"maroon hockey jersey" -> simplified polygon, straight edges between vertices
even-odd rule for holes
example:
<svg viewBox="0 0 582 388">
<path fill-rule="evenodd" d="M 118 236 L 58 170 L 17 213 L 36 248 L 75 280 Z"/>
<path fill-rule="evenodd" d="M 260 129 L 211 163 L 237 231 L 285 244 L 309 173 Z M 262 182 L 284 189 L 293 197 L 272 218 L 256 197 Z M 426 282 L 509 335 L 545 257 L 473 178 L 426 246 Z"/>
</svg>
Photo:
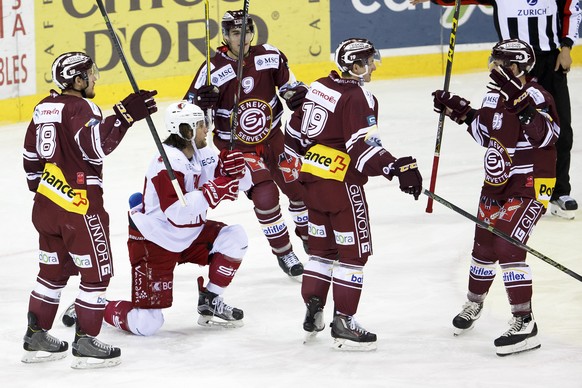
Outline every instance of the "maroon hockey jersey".
<svg viewBox="0 0 582 388">
<path fill-rule="evenodd" d="M 357 80 L 341 78 L 336 71 L 332 71 L 327 77 L 321 78 L 312 83 L 301 108 L 296 110 L 286 126 L 286 152 L 304 158 L 300 180 L 306 182 L 327 179 L 334 179 L 362 185 L 367 182 L 368 176 L 383 175 L 391 179 L 388 167 L 395 159 L 382 145 L 377 132 L 378 102 L 375 96 L 360 85 Z"/>
<path fill-rule="evenodd" d="M 556 149 L 554 145 L 560 133 L 557 114 L 552 96 L 536 83 L 530 82 L 524 86 L 539 113 L 533 119 L 528 125 L 521 124 L 517 115 L 507 111 L 499 93 L 493 91 L 486 94 L 483 100 L 482 105 L 469 125 L 468 131 L 478 144 L 487 148 L 484 158 L 485 179 L 482 189 L 482 194 L 498 200 L 514 197 L 535 198 L 547 207 L 555 182 Z"/>
<path fill-rule="evenodd" d="M 51 89 L 50 95 L 43 99 L 35 108 L 33 117 L 27 129 L 24 142 L 23 163 L 30 190 L 46 197 L 59 206 L 70 212 L 86 214 L 89 208 L 98 209 L 103 208 L 102 189 L 102 177 L 103 159 L 117 147 L 127 130 L 114 115 L 103 119 L 101 109 L 90 100 L 70 95 L 63 95 Z"/>
<path fill-rule="evenodd" d="M 249 54 L 244 58 L 244 62 L 238 113 L 238 126 L 235 131 L 235 147 L 243 152 L 251 152 L 255 150 L 257 144 L 265 142 L 272 136 L 274 131 L 280 130 L 283 107 L 276 92 L 277 88 L 296 80 L 289 69 L 286 56 L 275 47 L 266 44 L 258 46 L 251 46 Z M 230 121 L 238 85 L 236 76 L 237 72 L 238 61 L 227 56 L 224 45 L 218 49 L 211 61 L 211 83 L 220 89 L 220 98 L 214 110 L 215 127 L 213 131 L 218 138 L 228 142 L 230 138 Z M 206 83 L 207 76 L 206 63 L 202 63 L 184 98 L 192 103 L 197 90 Z"/>
</svg>

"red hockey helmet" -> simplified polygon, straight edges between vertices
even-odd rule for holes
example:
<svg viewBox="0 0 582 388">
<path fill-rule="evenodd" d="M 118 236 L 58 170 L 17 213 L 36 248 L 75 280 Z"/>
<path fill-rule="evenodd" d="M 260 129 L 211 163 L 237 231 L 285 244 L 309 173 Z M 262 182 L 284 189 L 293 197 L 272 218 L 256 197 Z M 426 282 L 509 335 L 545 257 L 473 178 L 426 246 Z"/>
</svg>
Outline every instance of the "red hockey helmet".
<svg viewBox="0 0 582 388">
<path fill-rule="evenodd" d="M 243 14 L 244 14 L 243 10 L 239 10 L 235 11 L 228 11 L 224 14 L 221 22 L 222 30 L 223 35 L 227 36 L 232 28 L 242 28 Z M 254 25 L 253 20 L 247 13 L 246 25 L 251 33 L 254 33 Z"/>
<path fill-rule="evenodd" d="M 490 61 L 499 61 L 503 63 L 503 66 L 509 66 L 513 63 L 517 64 L 521 72 L 528 73 L 534 66 L 536 61 L 535 54 L 532 47 L 528 43 L 518 39 L 509 39 L 498 42 L 493 48 L 491 54 Z"/>
<path fill-rule="evenodd" d="M 98 78 L 98 71 L 91 57 L 81 52 L 67 52 L 56 58 L 52 65 L 52 75 L 53 81 L 60 89 L 64 90 L 72 87 L 72 85 L 76 76 L 80 76 L 87 80 L 88 80 L 89 71 L 92 70 L 96 78 Z"/>
</svg>

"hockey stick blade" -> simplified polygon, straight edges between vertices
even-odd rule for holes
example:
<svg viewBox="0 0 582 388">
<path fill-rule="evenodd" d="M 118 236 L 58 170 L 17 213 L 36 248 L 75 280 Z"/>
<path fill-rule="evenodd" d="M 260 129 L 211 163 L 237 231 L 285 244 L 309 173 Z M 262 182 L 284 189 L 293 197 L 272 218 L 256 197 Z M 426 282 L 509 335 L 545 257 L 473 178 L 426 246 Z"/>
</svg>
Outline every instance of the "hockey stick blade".
<svg viewBox="0 0 582 388">
<path fill-rule="evenodd" d="M 520 248 L 554 267 L 559 270 L 582 282 L 582 276 L 560 264 L 525 244 L 515 239 L 496 228 L 490 225 L 441 197 L 428 190 L 424 189 L 422 193 L 459 214 L 472 221 L 483 228 L 488 230 L 499 237 L 515 246 Z"/>
</svg>

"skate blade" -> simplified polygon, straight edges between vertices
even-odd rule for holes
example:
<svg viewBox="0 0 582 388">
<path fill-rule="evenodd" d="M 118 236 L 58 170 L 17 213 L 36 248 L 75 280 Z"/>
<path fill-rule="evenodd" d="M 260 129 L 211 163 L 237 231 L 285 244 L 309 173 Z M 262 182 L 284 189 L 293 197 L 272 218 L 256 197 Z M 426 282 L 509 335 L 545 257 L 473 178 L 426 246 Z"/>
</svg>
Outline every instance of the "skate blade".
<svg viewBox="0 0 582 388">
<path fill-rule="evenodd" d="M 472 330 L 474 327 L 474 325 L 471 325 L 470 327 L 466 329 L 458 328 L 454 327 L 453 331 L 453 335 L 456 337 L 461 335 L 466 332 Z"/>
<path fill-rule="evenodd" d="M 333 343 L 332 348 L 341 351 L 357 351 L 361 352 L 368 351 L 375 351 L 377 348 L 376 342 L 357 342 L 339 338 L 335 338 Z"/>
<path fill-rule="evenodd" d="M 66 351 L 60 352 L 32 351 L 25 351 L 25 352 L 21 360 L 24 363 L 39 363 L 59 360 L 64 358 L 68 355 Z"/>
<path fill-rule="evenodd" d="M 311 332 L 306 332 L 305 335 L 303 343 L 304 345 L 308 345 L 313 343 L 316 342 L 317 336 L 318 333 L 323 330 L 323 328 L 320 330 L 315 330 Z"/>
<path fill-rule="evenodd" d="M 76 357 L 75 356 L 70 368 L 77 369 L 95 369 L 113 367 L 121 364 L 121 357 L 118 357 L 106 359 L 102 359 L 90 357 Z"/>
<path fill-rule="evenodd" d="M 559 206 L 555 205 L 551 205 L 550 208 L 551 214 L 555 216 L 569 220 L 574 220 L 576 211 L 574 210 L 564 210 L 559 207 Z"/>
<path fill-rule="evenodd" d="M 303 275 L 301 274 L 296 276 L 288 275 L 289 279 L 290 279 L 295 282 L 300 283 L 302 283 L 302 277 Z"/>
<path fill-rule="evenodd" d="M 208 316 L 200 315 L 198 319 L 198 324 L 205 327 L 222 328 L 239 328 L 245 325 L 244 324 L 243 320 L 228 321 L 214 316 Z"/>
<path fill-rule="evenodd" d="M 517 344 L 500 347 L 496 347 L 496 354 L 501 357 L 505 357 L 506 356 L 525 352 L 537 349 L 541 347 L 540 341 L 536 337 L 532 337 L 525 340 Z"/>
</svg>

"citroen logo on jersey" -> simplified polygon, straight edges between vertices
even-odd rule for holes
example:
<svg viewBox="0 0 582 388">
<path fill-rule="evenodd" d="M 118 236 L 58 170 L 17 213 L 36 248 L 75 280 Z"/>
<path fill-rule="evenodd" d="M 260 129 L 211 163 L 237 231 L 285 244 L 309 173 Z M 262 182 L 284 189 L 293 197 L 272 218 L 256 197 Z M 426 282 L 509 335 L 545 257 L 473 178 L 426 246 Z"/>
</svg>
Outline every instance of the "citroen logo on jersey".
<svg viewBox="0 0 582 388">
<path fill-rule="evenodd" d="M 254 99 L 248 99 L 239 104 L 238 115 L 238 127 L 236 130 L 236 135 L 239 140 L 247 144 L 254 144 L 259 143 L 265 139 L 270 132 L 272 123 L 272 110 L 270 105 L 262 100 Z"/>
<path fill-rule="evenodd" d="M 490 143 L 485 155 L 485 183 L 494 186 L 499 186 L 504 184 L 508 180 L 511 163 L 511 159 L 507 151 L 501 143 L 496 138 L 491 138 Z"/>
</svg>

